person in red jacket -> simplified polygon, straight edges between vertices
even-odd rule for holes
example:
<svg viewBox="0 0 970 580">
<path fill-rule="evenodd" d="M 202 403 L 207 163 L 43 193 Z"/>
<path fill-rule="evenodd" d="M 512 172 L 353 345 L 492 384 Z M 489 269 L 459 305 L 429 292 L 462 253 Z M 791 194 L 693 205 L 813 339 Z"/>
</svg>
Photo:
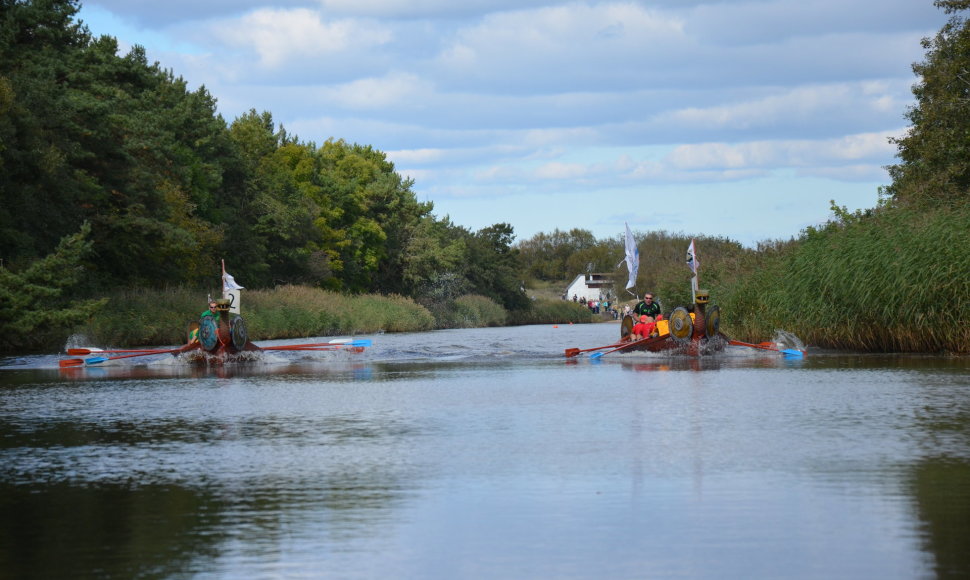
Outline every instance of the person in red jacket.
<svg viewBox="0 0 970 580">
<path fill-rule="evenodd" d="M 656 326 L 653 318 L 646 315 L 640 315 L 640 322 L 633 326 L 632 331 L 632 339 L 637 340 L 650 337 L 654 333 Z"/>
</svg>

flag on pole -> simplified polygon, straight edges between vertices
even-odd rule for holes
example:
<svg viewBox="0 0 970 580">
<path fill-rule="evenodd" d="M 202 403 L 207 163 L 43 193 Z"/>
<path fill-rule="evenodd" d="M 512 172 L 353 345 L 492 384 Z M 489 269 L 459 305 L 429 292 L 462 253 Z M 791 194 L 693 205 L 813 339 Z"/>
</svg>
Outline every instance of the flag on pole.
<svg viewBox="0 0 970 580">
<path fill-rule="evenodd" d="M 639 264 L 639 253 L 632 233 L 628 225 L 626 224 L 625 253 L 625 259 L 629 274 L 628 282 L 626 288 L 629 292 L 629 289 L 635 287 Z M 624 262 L 617 263 L 617 268 Z"/>
<path fill-rule="evenodd" d="M 696 301 L 696 294 L 699 287 L 698 280 L 697 271 L 699 267 L 699 262 L 696 255 L 694 238 L 692 239 L 687 252 L 687 264 L 692 272 L 691 281 L 692 297 L 693 301 Z"/>
<path fill-rule="evenodd" d="M 245 289 L 241 285 L 237 284 L 232 275 L 228 274 L 225 270 L 224 261 L 222 263 L 222 270 L 223 298 L 230 300 L 230 306 L 229 311 L 235 314 L 241 314 L 241 294 L 240 290 Z"/>
<path fill-rule="evenodd" d="M 245 288 L 236 283 L 232 275 L 224 272 L 223 281 L 223 291 L 228 292 L 234 290 L 240 290 Z"/>
<path fill-rule="evenodd" d="M 687 263 L 693 273 L 696 275 L 699 264 L 696 256 L 694 239 L 693 238 L 687 251 Z"/>
</svg>

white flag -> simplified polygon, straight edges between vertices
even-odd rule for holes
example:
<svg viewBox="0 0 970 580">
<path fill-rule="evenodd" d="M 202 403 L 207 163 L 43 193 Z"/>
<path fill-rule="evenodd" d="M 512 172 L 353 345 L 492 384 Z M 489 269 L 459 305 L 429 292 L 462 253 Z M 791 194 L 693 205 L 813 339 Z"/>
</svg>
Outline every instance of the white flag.
<svg viewBox="0 0 970 580">
<path fill-rule="evenodd" d="M 639 253 L 633 235 L 627 223 L 626 225 L 625 258 L 629 273 L 629 278 L 626 287 L 627 290 L 634 287 L 638 273 L 639 261 Z"/>
<path fill-rule="evenodd" d="M 236 283 L 232 275 L 224 272 L 223 279 L 223 293 L 228 292 L 234 290 L 240 290 L 245 288 Z"/>
<path fill-rule="evenodd" d="M 687 251 L 687 264 L 695 275 L 699 266 L 699 262 L 696 257 L 694 240 L 692 240 Z"/>
</svg>

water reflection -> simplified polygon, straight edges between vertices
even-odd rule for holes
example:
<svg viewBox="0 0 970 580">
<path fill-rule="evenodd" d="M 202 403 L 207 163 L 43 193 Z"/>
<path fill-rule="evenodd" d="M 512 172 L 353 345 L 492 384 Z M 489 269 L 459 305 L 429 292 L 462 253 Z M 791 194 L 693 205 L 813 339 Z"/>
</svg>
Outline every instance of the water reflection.
<svg viewBox="0 0 970 580">
<path fill-rule="evenodd" d="M 934 568 L 937 578 L 965 578 L 970 576 L 970 552 L 967 541 L 970 524 L 970 472 L 970 462 L 941 459 L 930 459 L 914 464 L 911 474 L 910 491 L 915 501 L 917 515 L 922 523 L 921 530 L 925 550 L 934 556 Z"/>
<path fill-rule="evenodd" d="M 688 577 L 903 578 L 970 575 L 965 539 L 970 531 L 970 364 L 967 359 L 818 353 L 796 360 L 745 348 L 701 358 L 611 354 L 600 359 L 562 357 L 564 348 L 607 341 L 574 333 L 561 338 L 548 329 L 525 328 L 389 337 L 391 345 L 355 359 L 300 359 L 206 368 L 149 364 L 59 370 L 55 359 L 22 361 L 0 373 L 0 577 L 414 577 L 593 578 Z"/>
<path fill-rule="evenodd" d="M 216 557 L 225 533 L 222 517 L 224 507 L 219 497 L 206 491 L 174 485 L 134 485 L 114 484 L 94 486 L 36 482 L 29 485 L 12 485 L 0 481 L 0 511 L 3 521 L 0 531 L 0 576 L 7 578 L 100 578 L 173 577 L 201 571 Z"/>
</svg>

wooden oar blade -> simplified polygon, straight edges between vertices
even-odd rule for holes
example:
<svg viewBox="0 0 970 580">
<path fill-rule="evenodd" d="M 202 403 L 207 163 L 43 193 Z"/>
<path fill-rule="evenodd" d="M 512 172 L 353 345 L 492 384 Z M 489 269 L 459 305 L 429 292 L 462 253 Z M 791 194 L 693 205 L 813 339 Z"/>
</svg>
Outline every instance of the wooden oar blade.
<svg viewBox="0 0 970 580">
<path fill-rule="evenodd" d="M 613 348 L 620 346 L 624 346 L 629 343 L 619 342 L 621 343 L 616 343 L 587 349 L 583 349 L 575 348 L 566 349 L 565 354 L 567 358 L 569 357 L 578 356 L 578 354 L 595 351 Z"/>
<path fill-rule="evenodd" d="M 91 357 L 84 360 L 85 364 L 90 365 L 96 365 L 107 361 L 128 358 L 164 354 L 168 354 L 181 352 L 191 345 L 187 345 L 186 347 L 181 347 L 174 349 L 168 349 L 148 350 L 131 354 L 127 354 L 109 357 Z"/>
<path fill-rule="evenodd" d="M 67 348 L 67 354 L 74 356 L 84 356 L 92 354 L 93 350 L 86 348 Z"/>
<path fill-rule="evenodd" d="M 599 358 L 607 354 L 627 349 L 639 345 L 650 343 L 660 342 L 669 338 L 669 335 L 660 335 L 662 336 L 649 337 L 625 343 L 617 348 L 603 352 L 603 351 L 590 355 L 591 358 Z"/>
<path fill-rule="evenodd" d="M 338 339 L 325 343 L 316 343 L 285 345 L 281 345 L 262 347 L 262 350 L 275 351 L 308 350 L 334 350 L 344 348 L 362 348 L 372 346 L 372 341 L 367 339 Z"/>
<path fill-rule="evenodd" d="M 747 343 L 735 340 L 729 340 L 730 345 L 750 347 L 763 350 L 767 350 L 780 353 L 790 357 L 795 357 L 800 358 L 804 357 L 805 353 L 804 351 L 796 349 L 780 349 L 770 345 L 775 344 L 770 342 L 764 342 L 757 344 Z"/>
</svg>

